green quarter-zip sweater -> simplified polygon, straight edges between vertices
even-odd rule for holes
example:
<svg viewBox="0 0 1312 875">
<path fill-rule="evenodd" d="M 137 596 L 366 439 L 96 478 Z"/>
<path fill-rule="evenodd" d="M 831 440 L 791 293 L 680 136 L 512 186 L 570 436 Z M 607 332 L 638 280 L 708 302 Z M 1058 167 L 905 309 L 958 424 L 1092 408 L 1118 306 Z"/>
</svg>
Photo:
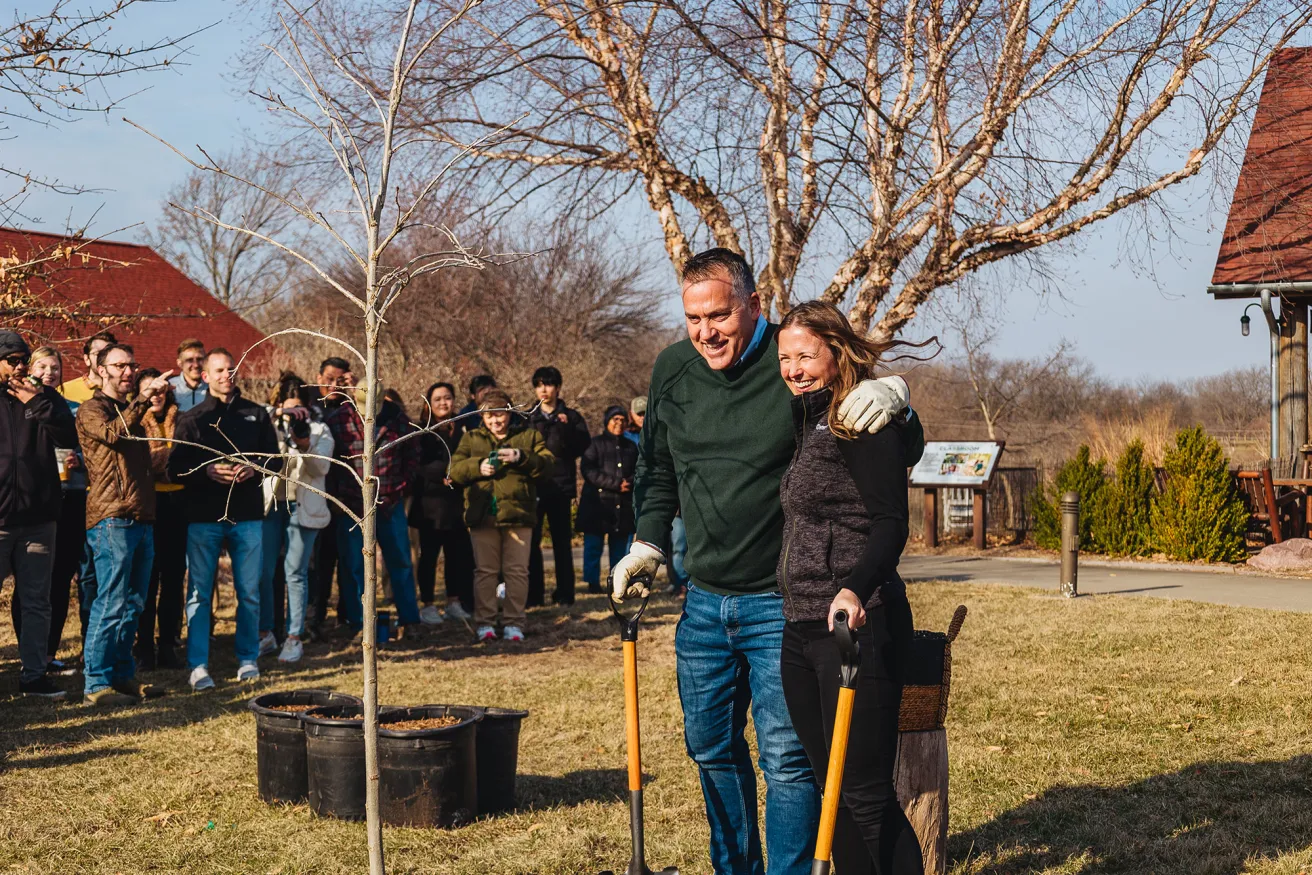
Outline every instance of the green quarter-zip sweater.
<svg viewBox="0 0 1312 875">
<path fill-rule="evenodd" d="M 776 324 L 769 324 L 760 344 L 736 366 L 720 371 L 712 370 L 687 338 L 663 350 L 654 365 L 635 478 L 635 501 L 638 513 L 636 538 L 656 546 L 665 545 L 674 516 L 681 512 L 687 533 L 686 571 L 698 587 L 725 596 L 777 590 L 776 569 L 782 545 L 783 519 L 779 485 L 795 449 L 790 391 L 779 373 Z M 909 461 L 915 462 L 923 449 L 923 430 L 913 413 L 904 432 Z"/>
</svg>

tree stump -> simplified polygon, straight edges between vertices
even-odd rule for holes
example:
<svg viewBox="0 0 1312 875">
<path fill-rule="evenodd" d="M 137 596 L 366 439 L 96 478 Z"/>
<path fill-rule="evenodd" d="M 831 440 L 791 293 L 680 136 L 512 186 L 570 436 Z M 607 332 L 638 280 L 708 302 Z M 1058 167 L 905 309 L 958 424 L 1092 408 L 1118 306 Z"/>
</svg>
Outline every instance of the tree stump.
<svg viewBox="0 0 1312 875">
<path fill-rule="evenodd" d="M 946 731 L 942 728 L 933 730 L 901 732 L 895 774 L 895 785 L 898 798 L 920 842 L 926 875 L 944 875 L 947 863 L 946 846 L 948 830 L 948 755 Z"/>
</svg>

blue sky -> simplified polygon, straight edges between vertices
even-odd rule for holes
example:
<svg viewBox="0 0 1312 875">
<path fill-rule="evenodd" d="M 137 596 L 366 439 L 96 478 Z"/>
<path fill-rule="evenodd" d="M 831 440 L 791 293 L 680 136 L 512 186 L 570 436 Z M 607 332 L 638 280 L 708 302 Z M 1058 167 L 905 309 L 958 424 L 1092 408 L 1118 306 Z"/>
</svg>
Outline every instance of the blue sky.
<svg viewBox="0 0 1312 875">
<path fill-rule="evenodd" d="M 135 240 L 158 215 L 163 194 L 186 174 L 187 166 L 177 157 L 119 119 L 124 115 L 180 146 L 221 150 L 238 145 L 248 131 L 259 130 L 265 118 L 233 78 L 233 58 L 255 41 L 254 31 L 233 2 L 179 0 L 140 8 L 114 32 L 122 40 L 134 42 L 211 26 L 193 41 L 185 62 L 171 71 L 123 82 L 120 93 L 143 89 L 106 116 L 93 116 L 54 128 L 12 123 L 14 139 L 3 143 L 6 165 L 104 191 L 75 198 L 36 196 L 26 205 L 48 231 L 61 231 L 70 212 L 76 225 L 95 213 L 94 233 Z M 1106 376 L 1116 379 L 1184 379 L 1267 362 L 1267 339 L 1258 331 L 1244 339 L 1237 328 L 1242 303 L 1212 301 L 1206 292 L 1225 216 L 1208 207 L 1207 180 L 1201 179 L 1189 191 L 1195 219 L 1175 231 L 1184 242 L 1173 255 L 1127 258 L 1122 251 L 1142 248 L 1127 239 L 1127 224 L 1111 219 L 1100 230 L 1078 237 L 1059 254 L 1060 296 L 1038 294 L 1028 281 L 1007 290 L 996 310 L 1000 327 L 994 352 L 1007 358 L 1038 355 L 1065 337 Z M 661 265 L 660 236 L 653 216 L 638 216 L 649 236 L 653 263 Z M 678 314 L 674 276 L 665 270 L 656 275 L 668 283 L 671 320 Z M 21 0 L 17 11 L 49 11 L 49 1 Z M 938 330 L 930 319 L 907 332 L 912 340 Z"/>
</svg>

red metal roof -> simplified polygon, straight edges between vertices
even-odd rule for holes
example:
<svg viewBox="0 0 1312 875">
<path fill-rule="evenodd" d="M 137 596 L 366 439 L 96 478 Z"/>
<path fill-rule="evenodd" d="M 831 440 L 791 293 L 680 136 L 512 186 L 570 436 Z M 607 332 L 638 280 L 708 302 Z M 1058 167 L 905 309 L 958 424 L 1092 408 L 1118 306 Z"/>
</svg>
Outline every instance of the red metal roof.
<svg viewBox="0 0 1312 875">
<path fill-rule="evenodd" d="M 1212 278 L 1213 285 L 1244 283 L 1312 281 L 1312 48 L 1287 48 L 1276 54 L 1269 66 Z"/>
<path fill-rule="evenodd" d="M 32 344 L 52 342 L 65 351 L 65 379 L 85 371 L 80 350 L 86 337 L 104 328 L 113 332 L 120 341 L 132 345 L 140 364 L 166 370 L 176 367 L 176 347 L 182 340 L 197 337 L 209 348 L 226 347 L 239 357 L 265 336 L 146 245 L 76 238 L 0 227 L 0 259 L 30 259 L 59 253 L 39 279 L 32 280 L 28 291 L 39 295 L 43 303 L 60 302 L 79 314 L 69 325 L 40 319 L 18 324 Z M 266 342 L 242 366 L 248 374 L 257 375 L 267 367 L 273 351 Z"/>
</svg>

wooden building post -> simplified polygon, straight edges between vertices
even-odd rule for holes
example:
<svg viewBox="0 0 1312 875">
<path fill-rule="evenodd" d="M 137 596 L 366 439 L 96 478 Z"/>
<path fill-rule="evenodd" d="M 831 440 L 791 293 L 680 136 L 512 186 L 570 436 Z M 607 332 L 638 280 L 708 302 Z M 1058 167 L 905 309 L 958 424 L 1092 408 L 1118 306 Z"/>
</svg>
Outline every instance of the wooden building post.
<svg viewBox="0 0 1312 875">
<path fill-rule="evenodd" d="M 1302 298 L 1281 300 L 1281 333 L 1278 352 L 1278 368 L 1280 393 L 1278 413 L 1281 455 L 1286 458 L 1299 456 L 1299 450 L 1309 442 L 1308 405 L 1308 301 Z M 1277 476 L 1301 476 L 1300 470 L 1286 471 L 1281 469 Z"/>
<path fill-rule="evenodd" d="M 924 487 L 924 503 L 923 524 L 925 544 L 930 548 L 938 547 L 939 524 L 938 505 L 938 489 L 933 487 Z"/>
</svg>

